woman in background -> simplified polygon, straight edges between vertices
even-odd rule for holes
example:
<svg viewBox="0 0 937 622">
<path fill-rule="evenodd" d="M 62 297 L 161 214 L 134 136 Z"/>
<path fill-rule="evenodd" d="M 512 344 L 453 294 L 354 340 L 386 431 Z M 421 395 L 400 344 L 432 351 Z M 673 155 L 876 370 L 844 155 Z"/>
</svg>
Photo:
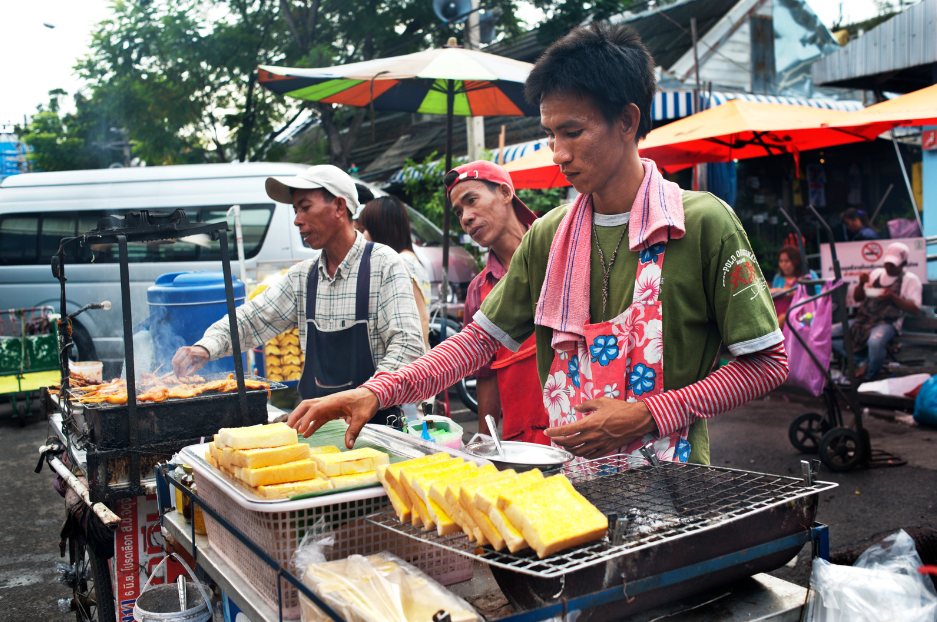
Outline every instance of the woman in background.
<svg viewBox="0 0 937 622">
<path fill-rule="evenodd" d="M 774 302 L 778 318 L 779 325 L 783 327 L 798 281 L 803 275 L 802 257 L 797 246 L 787 245 L 780 249 L 778 260 L 778 272 L 775 276 L 770 289 Z M 810 278 L 818 278 L 811 270 Z"/>
<path fill-rule="evenodd" d="M 386 245 L 393 249 L 399 254 L 410 271 L 414 293 L 422 325 L 424 344 L 428 352 L 429 315 L 427 309 L 430 299 L 430 283 L 427 271 L 413 251 L 410 223 L 405 206 L 395 196 L 383 196 L 370 201 L 357 213 L 356 228 L 361 230 L 367 240 Z"/>
<path fill-rule="evenodd" d="M 850 208 L 843 211 L 840 218 L 844 228 L 845 238 L 846 242 L 882 239 L 881 237 L 875 230 L 871 228 L 870 222 L 864 211 L 854 208 Z"/>
</svg>

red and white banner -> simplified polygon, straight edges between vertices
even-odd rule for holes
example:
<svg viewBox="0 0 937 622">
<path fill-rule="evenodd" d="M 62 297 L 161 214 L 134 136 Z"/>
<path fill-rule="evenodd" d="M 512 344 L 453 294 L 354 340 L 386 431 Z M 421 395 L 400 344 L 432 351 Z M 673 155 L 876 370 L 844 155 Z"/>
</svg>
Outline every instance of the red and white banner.
<svg viewBox="0 0 937 622">
<path fill-rule="evenodd" d="M 908 263 L 906 270 L 918 276 L 923 284 L 927 282 L 927 261 L 926 240 L 922 238 L 905 238 L 896 240 L 879 240 L 837 243 L 836 248 L 844 281 L 848 283 L 847 306 L 858 306 L 853 297 L 853 291 L 862 273 L 870 273 L 875 269 L 884 266 L 883 258 L 888 245 L 894 242 L 899 242 L 909 247 Z M 834 278 L 832 258 L 829 244 L 821 244 L 821 278 L 828 280 Z"/>
<path fill-rule="evenodd" d="M 163 552 L 157 541 L 159 526 L 159 514 L 156 495 L 119 500 L 113 510 L 122 519 L 115 535 L 115 554 L 110 563 L 117 617 L 120 622 L 133 622 L 133 607 L 145 584 L 148 576 L 163 557 Z M 150 585 L 163 584 L 167 578 L 172 583 L 185 570 L 176 562 L 170 559 L 161 571 L 161 576 L 154 578 Z"/>
</svg>

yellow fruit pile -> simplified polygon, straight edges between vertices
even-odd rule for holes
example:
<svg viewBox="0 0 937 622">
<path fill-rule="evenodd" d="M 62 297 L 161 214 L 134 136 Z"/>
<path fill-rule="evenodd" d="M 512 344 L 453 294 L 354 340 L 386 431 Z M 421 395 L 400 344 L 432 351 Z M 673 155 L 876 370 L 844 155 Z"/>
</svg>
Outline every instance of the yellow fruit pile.
<svg viewBox="0 0 937 622">
<path fill-rule="evenodd" d="M 304 362 L 304 357 L 299 343 L 298 328 L 294 328 L 281 334 L 267 342 L 264 349 L 265 376 L 270 381 L 286 381 L 299 380 L 301 375 Z"/>
<path fill-rule="evenodd" d="M 513 554 L 530 547 L 542 558 L 567 548 L 604 538 L 608 527 L 607 517 L 579 493 L 563 474 L 545 478 L 538 469 L 519 474 L 512 470 L 498 471 L 490 464 L 480 467 L 443 453 L 378 467 L 377 474 L 400 520 L 428 530 L 435 528 L 441 537 L 461 531 L 480 546 L 491 545 L 496 551 L 508 548 Z"/>
</svg>

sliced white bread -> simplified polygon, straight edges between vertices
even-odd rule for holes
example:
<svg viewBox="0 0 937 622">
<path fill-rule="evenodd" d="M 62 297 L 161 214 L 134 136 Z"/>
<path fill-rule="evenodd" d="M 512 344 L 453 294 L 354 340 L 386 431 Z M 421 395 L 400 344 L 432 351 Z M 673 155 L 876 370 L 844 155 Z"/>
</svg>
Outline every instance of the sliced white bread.
<svg viewBox="0 0 937 622">
<path fill-rule="evenodd" d="M 296 431 L 283 423 L 274 423 L 265 425 L 234 428 L 221 428 L 215 438 L 216 445 L 222 448 L 227 447 L 234 449 L 252 449 L 274 447 L 286 445 L 294 445 L 299 441 Z"/>
<path fill-rule="evenodd" d="M 327 477 L 334 477 L 359 473 L 364 473 L 376 470 L 378 466 L 389 464 L 389 458 L 386 453 L 370 448 L 362 448 L 360 449 L 337 453 L 316 454 L 311 457 L 316 463 L 320 473 Z"/>
<path fill-rule="evenodd" d="M 317 467 L 314 461 L 308 459 L 256 469 L 237 467 L 231 468 L 236 477 L 250 486 L 260 486 L 302 481 L 313 479 L 317 477 Z"/>
<path fill-rule="evenodd" d="M 555 475 L 528 487 L 507 492 L 499 496 L 498 504 L 515 527 L 519 529 L 527 543 L 536 551 L 540 559 L 560 551 L 605 537 L 608 527 L 607 517 L 575 490 L 565 475 Z"/>
</svg>

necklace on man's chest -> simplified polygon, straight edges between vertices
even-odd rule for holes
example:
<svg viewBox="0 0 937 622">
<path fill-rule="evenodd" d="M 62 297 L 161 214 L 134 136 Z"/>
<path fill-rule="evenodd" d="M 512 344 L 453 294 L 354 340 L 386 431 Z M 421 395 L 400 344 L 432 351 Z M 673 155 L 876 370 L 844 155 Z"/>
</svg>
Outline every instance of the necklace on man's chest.
<svg viewBox="0 0 937 622">
<path fill-rule="evenodd" d="M 602 321 L 606 321 L 606 314 L 608 291 L 608 287 L 610 271 L 614 263 L 625 233 L 628 229 L 628 222 L 623 228 L 620 237 L 613 251 L 607 264 L 604 255 L 597 233 L 595 222 L 593 217 L 592 230 L 603 272 L 602 299 Z"/>
</svg>

